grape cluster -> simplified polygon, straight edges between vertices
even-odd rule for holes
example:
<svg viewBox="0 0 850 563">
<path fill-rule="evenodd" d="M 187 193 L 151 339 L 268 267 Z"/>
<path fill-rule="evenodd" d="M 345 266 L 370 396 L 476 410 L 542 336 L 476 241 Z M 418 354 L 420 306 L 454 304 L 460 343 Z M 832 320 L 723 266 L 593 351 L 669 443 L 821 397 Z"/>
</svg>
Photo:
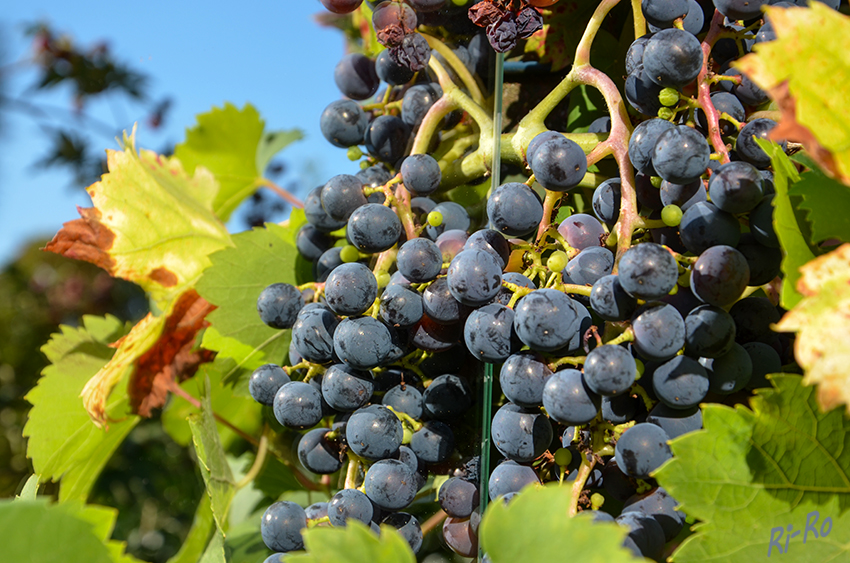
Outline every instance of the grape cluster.
<svg viewBox="0 0 850 563">
<path fill-rule="evenodd" d="M 695 0 L 643 0 L 642 8 L 652 33 L 634 41 L 627 52 L 624 98 L 634 111 L 626 168 L 595 183 L 581 212 L 562 214 L 559 223 L 549 199 L 584 201 L 589 162 L 585 150 L 565 133 L 541 131 L 524 147 L 525 173 L 490 189 L 486 202 L 472 209 L 453 202 L 443 154 L 432 154 L 413 140 L 444 94 L 435 76 L 425 70 L 433 54 L 416 30 L 423 18 L 457 18 L 457 10 L 440 1 L 412 0 L 374 4 L 373 22 L 380 41 L 390 48 L 373 60 L 357 53 L 344 57 L 333 74 L 345 99 L 332 102 L 321 116 L 321 130 L 330 143 L 365 159 L 358 173 L 336 175 L 309 193 L 303 205 L 307 221 L 296 236 L 298 252 L 313 265 L 314 281 L 298 287 L 277 283 L 264 290 L 256 306 L 264 323 L 292 333 L 288 364 L 259 367 L 249 380 L 252 397 L 271 408 L 279 424 L 299 433 L 298 458 L 307 471 L 325 476 L 340 472 L 344 486 L 330 500 L 304 509 L 291 502 L 273 503 L 263 518 L 263 539 L 271 550 L 285 552 L 302 548 L 300 532 L 309 522 L 340 527 L 355 518 L 379 532 L 381 522 L 397 528 L 416 552 L 424 541 L 416 506 L 434 476 L 449 477 L 438 489 L 439 506 L 447 515 L 442 530 L 446 545 L 464 557 L 476 556 L 482 473 L 491 501 L 507 502 L 526 485 L 578 479 L 586 490 L 577 507 L 597 520 L 614 520 L 629 531 L 624 544 L 637 554 L 657 559 L 686 523 L 673 498 L 653 480 L 653 472 L 672 456 L 668 441 L 703 427 L 699 403 L 711 401 L 735 404 L 792 360 L 790 338 L 770 332 L 781 313 L 775 304 L 782 255 L 773 226 L 771 161 L 752 139 L 767 137 L 776 124 L 761 109 L 768 96 L 729 64 L 756 43 L 774 38 L 769 24 L 761 20 L 760 1 L 716 0 L 713 19 Z M 453 55 L 477 78 L 489 49 L 508 51 L 539 22 L 540 13 L 528 4 L 484 1 L 468 9 L 470 20 L 487 31 L 453 48 Z M 483 364 L 494 364 L 498 374 L 490 439 L 503 459 L 492 467 L 479 467 L 476 408 Z M 615 236 L 627 210 L 624 178 L 633 178 L 637 207 L 627 245 Z M 447 139 L 471 130 L 466 115 L 452 111 L 430 126 Z M 591 124 L 591 133 L 611 133 L 610 117 Z M 330 8 L 342 13 L 360 2 L 323 1 Z M 388 90 L 368 106 L 357 102 L 374 96 L 383 82 Z"/>
</svg>

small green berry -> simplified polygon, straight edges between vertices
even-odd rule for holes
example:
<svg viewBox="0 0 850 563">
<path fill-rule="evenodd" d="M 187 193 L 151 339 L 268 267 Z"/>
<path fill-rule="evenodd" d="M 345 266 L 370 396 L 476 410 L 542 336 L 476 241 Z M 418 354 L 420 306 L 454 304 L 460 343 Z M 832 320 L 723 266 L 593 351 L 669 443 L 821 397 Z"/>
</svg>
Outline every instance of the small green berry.
<svg viewBox="0 0 850 563">
<path fill-rule="evenodd" d="M 554 460 L 556 464 L 562 467 L 567 467 L 572 460 L 572 452 L 568 449 L 564 448 L 560 448 L 555 452 L 554 456 Z"/>
<path fill-rule="evenodd" d="M 669 227 L 675 227 L 679 225 L 681 221 L 683 213 L 680 207 L 676 205 L 667 205 L 662 209 L 661 214 L 662 221 Z"/>
<path fill-rule="evenodd" d="M 345 245 L 340 252 L 340 259 L 345 263 L 355 262 L 360 258 L 360 254 L 358 250 L 355 246 L 351 245 Z"/>
<path fill-rule="evenodd" d="M 443 217 L 441 213 L 437 211 L 431 211 L 427 217 L 427 222 L 429 226 L 436 227 L 442 225 L 443 221 Z"/>
<path fill-rule="evenodd" d="M 556 251 L 551 254 L 547 260 L 547 267 L 550 271 L 555 272 L 562 272 L 566 266 L 568 261 L 568 257 L 566 253 L 562 251 Z"/>
<path fill-rule="evenodd" d="M 679 100 L 679 95 L 678 91 L 673 88 L 666 88 L 662 89 L 659 95 L 659 99 L 660 103 L 664 106 L 673 106 L 677 104 Z"/>
</svg>

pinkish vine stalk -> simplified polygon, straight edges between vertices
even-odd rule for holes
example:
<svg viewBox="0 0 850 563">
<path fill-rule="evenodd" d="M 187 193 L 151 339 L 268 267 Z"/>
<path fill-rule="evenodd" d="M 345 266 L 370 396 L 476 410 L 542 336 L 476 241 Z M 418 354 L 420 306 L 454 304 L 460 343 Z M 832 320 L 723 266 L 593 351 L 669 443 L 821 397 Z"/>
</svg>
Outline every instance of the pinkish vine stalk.
<svg viewBox="0 0 850 563">
<path fill-rule="evenodd" d="M 710 98 L 710 87 L 712 82 L 709 78 L 709 59 L 712 48 L 724 30 L 723 21 L 724 17 L 719 11 L 715 10 L 708 33 L 701 45 L 703 53 L 703 64 L 697 79 L 698 89 L 698 103 L 705 115 L 708 126 L 709 139 L 716 152 L 721 155 L 721 164 L 730 162 L 729 154 L 725 144 L 721 138 L 718 113 Z"/>
</svg>

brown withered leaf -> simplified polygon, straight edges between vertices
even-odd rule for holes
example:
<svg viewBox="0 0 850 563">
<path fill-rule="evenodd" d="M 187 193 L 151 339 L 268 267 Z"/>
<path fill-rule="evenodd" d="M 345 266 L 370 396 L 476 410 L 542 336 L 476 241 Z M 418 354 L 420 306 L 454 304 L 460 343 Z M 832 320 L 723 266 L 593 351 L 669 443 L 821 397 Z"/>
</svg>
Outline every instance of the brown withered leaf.
<svg viewBox="0 0 850 563">
<path fill-rule="evenodd" d="M 172 383 L 179 383 L 193 375 L 201 363 L 212 361 L 215 355 L 212 351 L 196 348 L 196 337 L 198 332 L 209 325 L 205 316 L 216 308 L 202 298 L 192 289 L 181 295 L 167 319 L 163 330 L 155 344 L 135 361 L 135 370 L 129 382 L 128 393 L 133 412 L 149 418 L 152 410 L 163 406 Z"/>
</svg>

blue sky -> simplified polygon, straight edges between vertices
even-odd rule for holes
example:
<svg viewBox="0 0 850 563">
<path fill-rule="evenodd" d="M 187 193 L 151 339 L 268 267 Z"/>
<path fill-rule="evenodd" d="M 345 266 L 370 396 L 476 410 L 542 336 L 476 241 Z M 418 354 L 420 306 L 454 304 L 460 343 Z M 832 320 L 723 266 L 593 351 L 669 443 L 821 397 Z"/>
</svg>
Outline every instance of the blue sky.
<svg viewBox="0 0 850 563">
<path fill-rule="evenodd" d="M 46 20 L 58 32 L 68 33 L 81 47 L 105 39 L 117 59 L 150 76 L 149 92 L 154 99 L 169 95 L 174 101 L 166 125 L 156 132 L 144 123 L 144 109 L 124 102 L 87 106 L 86 113 L 107 123 L 129 129 L 139 119 L 138 146 L 155 150 L 182 140 L 185 128 L 194 124 L 194 116 L 229 101 L 240 107 L 249 102 L 259 110 L 269 129 L 299 127 L 307 137 L 280 154 L 294 176 L 300 177 L 308 190 L 334 174 L 355 171 L 357 165 L 348 161 L 344 151 L 327 144 L 318 128 L 319 117 L 326 104 L 341 97 L 333 81 L 333 67 L 345 51 L 340 32 L 317 26 L 312 17 L 323 10 L 319 0 L 293 0 L 234 2 L 99 2 L 79 0 L 72 2 L 62 1 L 6 2 L 0 17 L 0 35 L 6 62 L 17 61 L 30 55 L 30 43 L 23 33 L 24 24 Z M 31 165 L 46 151 L 45 137 L 34 120 L 5 111 L 0 131 L 0 265 L 9 262 L 26 240 L 53 235 L 65 221 L 77 218 L 76 206 L 91 206 L 88 196 L 66 173 L 36 171 Z M 10 76 L 3 94 L 15 96 L 34 82 L 35 73 L 19 72 Z M 48 106 L 70 107 L 68 89 L 27 98 Z M 94 147 L 117 148 L 114 140 L 102 135 L 94 137 Z M 230 228 L 241 228 L 237 221 Z"/>
</svg>

